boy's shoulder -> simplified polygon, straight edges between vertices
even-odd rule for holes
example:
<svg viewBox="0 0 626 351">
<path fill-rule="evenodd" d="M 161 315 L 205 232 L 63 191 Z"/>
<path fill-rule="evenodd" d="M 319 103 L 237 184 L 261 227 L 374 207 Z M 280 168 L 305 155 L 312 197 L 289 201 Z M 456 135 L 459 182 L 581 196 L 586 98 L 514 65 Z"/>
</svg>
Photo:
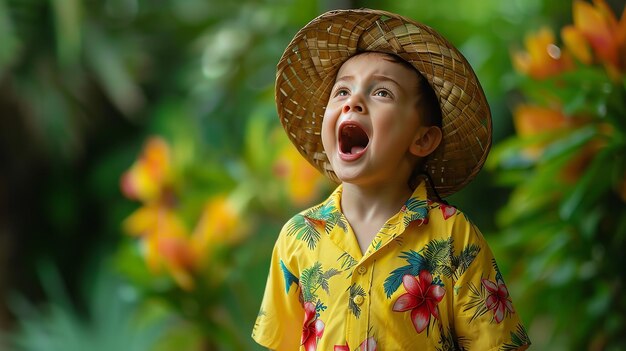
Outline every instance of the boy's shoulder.
<svg viewBox="0 0 626 351">
<path fill-rule="evenodd" d="M 465 212 L 455 205 L 449 204 L 446 202 L 435 201 L 428 199 L 427 204 L 429 215 L 429 220 L 438 220 L 457 226 L 475 226 L 474 222 L 470 218 Z"/>
</svg>

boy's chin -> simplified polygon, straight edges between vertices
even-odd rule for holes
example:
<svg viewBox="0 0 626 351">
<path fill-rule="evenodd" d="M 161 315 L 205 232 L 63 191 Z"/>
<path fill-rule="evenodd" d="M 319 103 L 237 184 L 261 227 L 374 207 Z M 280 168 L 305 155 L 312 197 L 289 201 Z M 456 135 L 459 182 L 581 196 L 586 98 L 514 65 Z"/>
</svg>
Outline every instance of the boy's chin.
<svg viewBox="0 0 626 351">
<path fill-rule="evenodd" d="M 363 177 L 357 172 L 349 172 L 345 170 L 341 169 L 337 169 L 333 167 L 334 172 L 337 177 L 340 181 L 342 183 L 353 183 L 358 182 L 359 179 Z"/>
<path fill-rule="evenodd" d="M 356 170 L 340 170 L 335 172 L 337 178 L 343 183 L 358 185 L 364 185 L 368 182 L 368 177 L 360 171 Z"/>
</svg>

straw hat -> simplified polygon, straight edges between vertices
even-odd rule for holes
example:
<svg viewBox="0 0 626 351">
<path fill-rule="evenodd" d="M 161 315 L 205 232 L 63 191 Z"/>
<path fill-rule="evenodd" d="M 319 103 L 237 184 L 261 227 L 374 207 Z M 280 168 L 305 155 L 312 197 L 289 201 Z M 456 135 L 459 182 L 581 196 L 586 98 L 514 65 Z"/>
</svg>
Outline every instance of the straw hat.
<svg viewBox="0 0 626 351">
<path fill-rule="evenodd" d="M 473 70 L 462 54 L 442 36 L 429 27 L 393 13 L 367 9 L 332 10 L 314 19 L 298 32 L 286 49 L 278 63 L 275 97 L 280 120 L 290 139 L 308 161 L 333 181 L 340 182 L 333 170 L 323 149 L 320 132 L 325 108 L 339 68 L 346 60 L 358 53 L 370 51 L 395 54 L 411 64 L 427 79 L 439 100 L 442 113 L 443 142 L 427 160 L 425 168 L 438 195 L 444 197 L 453 194 L 472 180 L 482 167 L 491 145 L 491 114 L 483 91 Z"/>
</svg>

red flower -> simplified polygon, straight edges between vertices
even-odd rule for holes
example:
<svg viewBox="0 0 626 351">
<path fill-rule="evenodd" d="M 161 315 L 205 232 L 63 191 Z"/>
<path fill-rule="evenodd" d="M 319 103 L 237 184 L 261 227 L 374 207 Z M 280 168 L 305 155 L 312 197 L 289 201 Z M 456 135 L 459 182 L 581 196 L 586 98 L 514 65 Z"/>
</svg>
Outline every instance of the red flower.
<svg viewBox="0 0 626 351">
<path fill-rule="evenodd" d="M 457 209 L 453 206 L 443 204 L 439 205 L 443 215 L 444 220 L 446 220 L 451 217 L 456 213 Z"/>
<path fill-rule="evenodd" d="M 315 351 L 317 347 L 317 340 L 322 337 L 324 330 L 324 323 L 320 320 L 316 318 L 316 312 L 315 305 L 310 302 L 304 302 L 305 315 L 302 334 L 301 341 L 301 345 L 304 345 L 306 351 Z"/>
<path fill-rule="evenodd" d="M 374 337 L 370 337 L 365 340 L 359 345 L 358 351 L 377 351 L 377 345 L 375 340 Z M 347 345 L 335 345 L 334 347 L 334 351 L 350 351 L 349 345 L 345 344 Z"/>
<path fill-rule="evenodd" d="M 514 309 L 511 301 L 509 298 L 508 290 L 502 280 L 498 280 L 497 284 L 487 279 L 482 279 L 482 284 L 487 290 L 489 294 L 486 299 L 485 302 L 487 308 L 494 311 L 494 318 L 496 323 L 500 323 L 504 318 L 505 314 L 505 308 L 510 313 L 514 313 Z"/>
<path fill-rule="evenodd" d="M 443 298 L 445 294 L 445 289 L 437 284 L 432 284 L 432 274 L 426 270 L 422 270 L 417 278 L 411 275 L 404 275 L 403 280 L 403 284 L 407 292 L 399 297 L 396 301 L 393 307 L 393 311 L 400 312 L 411 310 L 411 319 L 417 333 L 421 333 L 429 324 L 431 315 L 438 319 L 439 315 L 437 305 Z"/>
</svg>

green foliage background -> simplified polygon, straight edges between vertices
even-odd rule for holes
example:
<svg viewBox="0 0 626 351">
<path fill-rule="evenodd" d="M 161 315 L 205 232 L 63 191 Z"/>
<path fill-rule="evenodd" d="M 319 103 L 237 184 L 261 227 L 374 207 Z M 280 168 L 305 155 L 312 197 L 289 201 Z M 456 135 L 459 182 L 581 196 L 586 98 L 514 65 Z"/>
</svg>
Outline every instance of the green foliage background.
<svg viewBox="0 0 626 351">
<path fill-rule="evenodd" d="M 272 97 L 275 66 L 285 46 L 298 29 L 323 11 L 339 7 L 371 7 L 397 12 L 431 25 L 459 47 L 474 67 L 486 91 L 494 118 L 494 139 L 496 144 L 513 134 L 510 107 L 517 98 L 509 54 L 512 47 L 521 47 L 525 33 L 546 24 L 556 29 L 571 21 L 571 3 L 533 0 L 471 2 L 460 0 L 420 1 L 241 0 L 236 2 L 209 0 L 0 0 L 0 302 L 0 327 L 5 331 L 3 340 L 32 340 L 18 344 L 20 350 L 77 350 L 113 335 L 130 338 L 126 325 L 144 332 L 126 345 L 131 350 L 257 349 L 249 337 L 261 298 L 273 240 L 287 216 L 300 210 L 285 202 L 275 211 L 260 210 L 244 220 L 254 220 L 255 231 L 233 256 L 239 270 L 232 272 L 228 284 L 214 296 L 228 313 L 234 337 L 210 336 L 206 342 L 206 331 L 134 288 L 113 262 L 119 248 L 127 243 L 120 224 L 138 205 L 124 198 L 119 189 L 119 176 L 132 164 L 148 135 L 161 135 L 176 145 L 182 157 L 190 155 L 189 189 L 208 195 L 233 188 L 242 180 L 272 175 L 253 154 L 266 146 L 263 137 L 249 133 L 254 126 L 278 126 Z M 525 236 L 508 241 L 495 219 L 511 193 L 507 188 L 496 184 L 496 170 L 485 170 L 469 187 L 449 200 L 469 214 L 491 241 L 521 317 L 526 321 L 537 349 L 593 349 L 589 322 L 574 331 L 556 327 L 576 315 L 584 322 L 586 313 L 574 313 L 585 296 L 558 303 L 570 285 L 533 291 L 533 281 L 519 271 L 534 259 L 551 258 L 549 251 L 524 248 Z M 566 265 L 586 260 L 589 253 L 581 248 L 553 259 Z M 601 295 L 593 297 L 592 313 L 612 313 Z M 625 331 L 623 316 L 613 318 L 612 327 Z M 258 164 L 253 172 L 241 168 L 241 160 Z M 50 323 L 65 326 L 63 330 L 44 329 Z M 543 300 L 540 311 L 532 299 Z M 147 273 L 136 266 L 136 275 Z"/>
</svg>

